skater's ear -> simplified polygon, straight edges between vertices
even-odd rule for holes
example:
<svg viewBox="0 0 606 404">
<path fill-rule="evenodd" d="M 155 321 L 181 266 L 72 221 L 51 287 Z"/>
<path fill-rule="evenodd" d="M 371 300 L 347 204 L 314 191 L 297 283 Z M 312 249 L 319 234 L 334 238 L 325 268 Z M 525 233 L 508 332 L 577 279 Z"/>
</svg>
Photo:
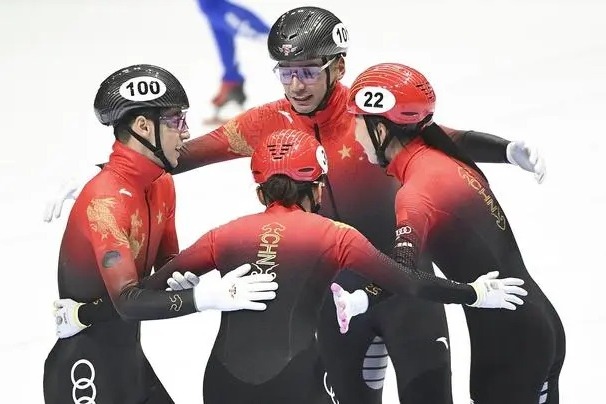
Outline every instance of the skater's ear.
<svg viewBox="0 0 606 404">
<path fill-rule="evenodd" d="M 385 139 L 389 133 L 389 130 L 386 125 L 382 122 L 378 122 L 376 126 L 376 133 L 380 143 L 382 143 Z"/>
<path fill-rule="evenodd" d="M 267 205 L 266 203 L 265 196 L 262 190 L 261 186 L 257 186 L 256 190 L 258 199 L 261 204 L 265 206 Z"/>
<path fill-rule="evenodd" d="M 131 128 L 134 132 L 143 137 L 150 140 L 153 140 L 152 131 L 153 126 L 153 122 L 147 117 L 142 115 L 135 116 L 135 118 L 131 126 Z"/>
<path fill-rule="evenodd" d="M 341 80 L 344 77 L 346 69 L 345 68 L 345 59 L 342 55 L 338 57 L 337 62 L 333 63 L 334 69 L 334 73 L 337 81 Z"/>
</svg>

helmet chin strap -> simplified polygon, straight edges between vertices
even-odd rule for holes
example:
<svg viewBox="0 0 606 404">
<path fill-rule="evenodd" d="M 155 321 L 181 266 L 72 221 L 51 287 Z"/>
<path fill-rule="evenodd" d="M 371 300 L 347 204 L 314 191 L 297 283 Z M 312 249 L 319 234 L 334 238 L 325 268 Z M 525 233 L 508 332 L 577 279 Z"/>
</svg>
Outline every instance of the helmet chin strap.
<svg viewBox="0 0 606 404">
<path fill-rule="evenodd" d="M 128 132 L 136 139 L 148 149 L 152 151 L 153 155 L 159 159 L 164 166 L 164 170 L 169 173 L 173 171 L 175 167 L 172 166 L 165 155 L 162 149 L 160 133 L 160 126 L 159 117 L 156 116 L 152 119 L 154 123 L 154 127 L 158 130 L 155 130 L 155 139 L 156 147 L 149 141 L 132 130 L 132 128 L 128 127 Z"/>
<path fill-rule="evenodd" d="M 310 201 L 310 212 L 313 213 L 318 213 L 321 207 L 321 204 L 315 200 L 313 193 L 313 187 L 312 187 L 308 190 L 307 194 Z"/>
<path fill-rule="evenodd" d="M 314 199 L 312 188 L 309 188 L 306 192 L 306 194 L 310 202 L 310 208 L 309 212 L 314 213 L 318 213 L 321 207 L 321 204 L 316 202 L 315 197 Z M 306 210 L 302 204 L 303 203 L 297 203 L 296 205 L 300 207 L 302 210 L 306 211 Z"/>
<path fill-rule="evenodd" d="M 418 123 L 399 125 L 387 123 L 388 129 L 386 134 L 382 142 L 380 141 L 378 127 L 379 122 L 377 116 L 363 115 L 367 130 L 374 147 L 377 158 L 380 166 L 384 168 L 389 165 L 389 161 L 386 156 L 386 151 L 392 140 L 397 139 L 402 147 L 406 146 L 410 141 L 419 135 L 422 131 L 432 120 L 432 115 L 430 114 Z"/>
<path fill-rule="evenodd" d="M 389 162 L 387 158 L 385 153 L 387 148 L 393 137 L 392 133 L 388 133 L 381 143 L 379 139 L 378 126 L 376 120 L 372 117 L 367 115 L 363 115 L 367 130 L 374 147 L 376 156 L 378 160 L 380 166 L 384 168 L 388 166 Z"/>
</svg>

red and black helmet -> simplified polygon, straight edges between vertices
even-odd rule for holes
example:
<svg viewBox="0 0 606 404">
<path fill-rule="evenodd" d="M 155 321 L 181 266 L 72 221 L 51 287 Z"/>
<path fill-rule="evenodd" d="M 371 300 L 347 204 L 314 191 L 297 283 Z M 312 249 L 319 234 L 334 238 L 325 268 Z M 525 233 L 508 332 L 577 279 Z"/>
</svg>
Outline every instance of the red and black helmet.
<svg viewBox="0 0 606 404">
<path fill-rule="evenodd" d="M 381 116 L 396 124 L 418 124 L 430 115 L 434 113 L 436 97 L 432 87 L 424 75 L 412 68 L 401 64 L 393 63 L 383 63 L 368 68 L 357 77 L 351 87 L 348 102 L 348 112 L 358 115 L 370 115 Z"/>
<path fill-rule="evenodd" d="M 251 163 L 251 168 L 255 182 L 261 184 L 265 182 L 272 176 L 278 174 L 285 175 L 296 181 L 305 182 L 312 182 L 317 180 L 328 171 L 327 157 L 323 147 L 311 134 L 293 129 L 275 131 L 265 138 L 252 154 Z"/>
</svg>

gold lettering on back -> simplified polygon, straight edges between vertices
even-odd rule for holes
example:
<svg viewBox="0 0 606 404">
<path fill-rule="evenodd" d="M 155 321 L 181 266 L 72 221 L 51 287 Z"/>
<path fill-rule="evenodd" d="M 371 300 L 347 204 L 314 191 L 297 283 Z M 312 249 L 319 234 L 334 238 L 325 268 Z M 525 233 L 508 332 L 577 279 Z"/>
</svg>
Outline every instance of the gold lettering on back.
<svg viewBox="0 0 606 404">
<path fill-rule="evenodd" d="M 279 242 L 283 236 L 282 233 L 286 228 L 282 224 L 275 222 L 264 225 L 262 228 L 262 232 L 259 237 L 260 239 L 259 248 L 257 252 L 257 261 L 252 265 L 256 268 L 251 271 L 252 274 L 267 273 L 272 274 L 275 278 L 276 274 L 274 270 L 279 264 L 276 261 L 278 253 Z"/>
<path fill-rule="evenodd" d="M 482 183 L 476 179 L 466 170 L 462 167 L 458 167 L 458 175 L 465 180 L 470 187 L 476 191 L 478 195 L 482 198 L 490 213 L 495 219 L 497 227 L 502 230 L 506 230 L 507 226 L 506 218 L 497 202 L 489 189 L 485 188 Z"/>
</svg>

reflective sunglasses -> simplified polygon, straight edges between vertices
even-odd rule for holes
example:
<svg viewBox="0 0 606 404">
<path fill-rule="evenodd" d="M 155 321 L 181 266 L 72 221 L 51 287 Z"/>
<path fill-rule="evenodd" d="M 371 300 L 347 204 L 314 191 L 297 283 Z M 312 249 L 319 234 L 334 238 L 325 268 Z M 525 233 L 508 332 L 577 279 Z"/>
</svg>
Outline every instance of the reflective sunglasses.
<svg viewBox="0 0 606 404">
<path fill-rule="evenodd" d="M 322 71 L 326 69 L 336 58 L 333 58 L 323 65 L 321 66 L 292 66 L 290 67 L 277 65 L 272 69 L 282 84 L 286 85 L 291 84 L 294 76 L 296 76 L 298 80 L 305 84 L 315 84 L 319 79 Z"/>
<path fill-rule="evenodd" d="M 186 121 L 186 111 L 185 111 L 169 116 L 160 116 L 159 119 L 160 121 L 170 128 L 182 133 L 188 130 L 188 127 Z"/>
</svg>

